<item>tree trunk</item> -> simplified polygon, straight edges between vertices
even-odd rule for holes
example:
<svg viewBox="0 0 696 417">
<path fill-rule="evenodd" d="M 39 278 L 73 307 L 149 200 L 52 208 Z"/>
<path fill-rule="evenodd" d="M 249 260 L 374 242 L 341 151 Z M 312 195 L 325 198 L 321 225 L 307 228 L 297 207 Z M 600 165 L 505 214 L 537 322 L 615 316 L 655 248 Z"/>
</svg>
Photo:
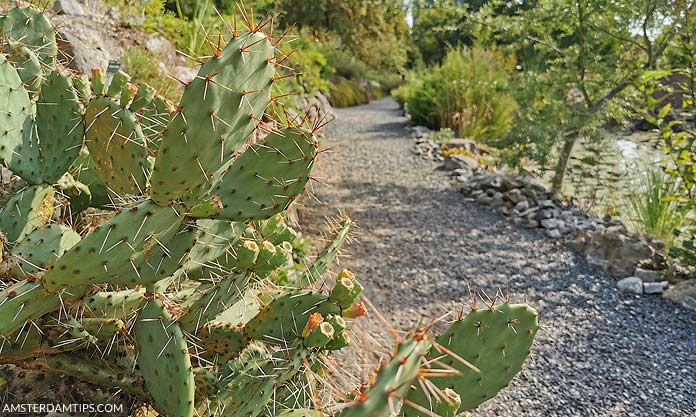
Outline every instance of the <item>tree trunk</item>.
<svg viewBox="0 0 696 417">
<path fill-rule="evenodd" d="M 572 153 L 575 144 L 579 136 L 574 134 L 565 140 L 563 147 L 559 156 L 559 160 L 555 170 L 554 176 L 552 180 L 552 193 L 558 196 L 561 192 L 569 159 Z"/>
</svg>

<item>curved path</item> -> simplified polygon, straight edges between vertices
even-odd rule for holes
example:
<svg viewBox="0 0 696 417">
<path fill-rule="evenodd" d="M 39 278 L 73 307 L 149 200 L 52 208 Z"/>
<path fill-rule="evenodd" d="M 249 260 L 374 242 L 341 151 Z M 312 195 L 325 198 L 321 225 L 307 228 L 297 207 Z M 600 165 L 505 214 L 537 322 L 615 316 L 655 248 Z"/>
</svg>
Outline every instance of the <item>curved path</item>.
<svg viewBox="0 0 696 417">
<path fill-rule="evenodd" d="M 365 283 L 367 295 L 394 324 L 404 329 L 424 316 L 442 315 L 455 301 L 468 302 L 468 287 L 494 294 L 498 287 L 508 287 L 519 299 L 524 298 L 539 311 L 542 325 L 531 360 L 509 388 L 477 409 L 474 416 L 499 417 L 607 416 L 696 417 L 696 314 L 657 297 L 640 297 L 617 292 L 611 279 L 591 271 L 582 259 L 534 231 L 518 229 L 498 215 L 464 200 L 435 164 L 412 155 L 413 142 L 395 103 L 390 98 L 367 105 L 338 111 L 338 119 L 327 130 L 324 146 L 333 148 L 316 172 L 322 184 L 313 186 L 316 196 L 325 205 L 311 204 L 302 214 L 304 224 L 319 225 L 322 217 L 342 210 L 353 214 L 360 227 L 356 242 L 347 249 L 350 257 L 342 261 Z"/>
</svg>

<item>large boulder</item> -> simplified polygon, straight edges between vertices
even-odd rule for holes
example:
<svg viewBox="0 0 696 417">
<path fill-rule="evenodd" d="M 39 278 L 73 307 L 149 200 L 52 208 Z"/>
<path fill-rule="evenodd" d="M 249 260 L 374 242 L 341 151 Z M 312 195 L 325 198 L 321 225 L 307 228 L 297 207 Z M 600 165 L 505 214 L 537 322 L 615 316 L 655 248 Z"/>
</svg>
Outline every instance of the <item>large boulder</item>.
<svg viewBox="0 0 696 417">
<path fill-rule="evenodd" d="M 663 297 L 664 297 L 689 309 L 696 310 L 696 279 L 690 279 L 676 284 L 670 287 L 664 292 Z"/>
<path fill-rule="evenodd" d="M 85 16 L 85 11 L 83 7 L 84 2 L 79 0 L 57 0 L 53 6 L 53 10 L 58 14 L 64 14 L 76 16 Z"/>
<path fill-rule="evenodd" d="M 648 264 L 659 264 L 665 260 L 662 252 L 664 245 L 660 242 L 652 240 L 643 236 L 631 235 L 621 226 L 614 226 L 591 234 L 586 251 L 586 256 L 588 263 L 609 273 L 616 278 L 621 278 L 633 275 L 637 266 Z"/>
</svg>

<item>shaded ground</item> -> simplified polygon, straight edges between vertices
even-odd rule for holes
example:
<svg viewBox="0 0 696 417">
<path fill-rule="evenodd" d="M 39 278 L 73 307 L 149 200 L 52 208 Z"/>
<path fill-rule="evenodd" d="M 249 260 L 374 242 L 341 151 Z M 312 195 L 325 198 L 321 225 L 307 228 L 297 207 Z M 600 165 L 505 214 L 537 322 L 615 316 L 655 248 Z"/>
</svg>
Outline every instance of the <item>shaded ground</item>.
<svg viewBox="0 0 696 417">
<path fill-rule="evenodd" d="M 321 165 L 317 176 L 325 184 L 313 186 L 316 195 L 325 205 L 311 204 L 302 212 L 303 224 L 319 225 L 323 216 L 335 214 L 338 209 L 352 213 L 360 226 L 357 236 L 359 243 L 349 247 L 350 257 L 342 262 L 355 272 L 366 287 L 366 294 L 388 319 L 402 328 L 415 322 L 424 314 L 429 317 L 444 314 L 456 302 L 468 302 L 468 287 L 494 294 L 498 288 L 509 288 L 519 300 L 526 300 L 539 311 L 543 325 L 530 361 L 508 390 L 477 409 L 475 416 L 665 416 L 696 417 L 696 314 L 657 297 L 639 297 L 618 292 L 610 278 L 591 272 L 583 260 L 534 231 L 517 229 L 498 215 L 465 201 L 435 164 L 412 155 L 413 144 L 395 103 L 390 98 L 367 105 L 338 111 L 338 119 L 328 129 L 324 146 L 333 148 Z"/>
</svg>

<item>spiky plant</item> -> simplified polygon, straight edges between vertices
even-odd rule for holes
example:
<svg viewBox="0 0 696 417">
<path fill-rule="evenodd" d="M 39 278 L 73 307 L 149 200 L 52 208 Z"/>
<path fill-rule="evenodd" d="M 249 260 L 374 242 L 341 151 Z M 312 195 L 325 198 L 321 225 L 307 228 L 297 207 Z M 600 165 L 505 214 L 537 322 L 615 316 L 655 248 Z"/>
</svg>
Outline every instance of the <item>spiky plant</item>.
<svg viewBox="0 0 696 417">
<path fill-rule="evenodd" d="M 287 225 L 283 213 L 304 189 L 320 149 L 315 134 L 322 121 L 310 125 L 286 112 L 270 112 L 277 67 L 284 57 L 275 55 L 281 38 L 261 31 L 271 20 L 256 24 L 245 14 L 246 30 L 231 29 L 228 43 L 210 41 L 214 53 L 203 59 L 196 79 L 186 84 L 180 104 L 172 106 L 147 85 L 133 85 L 125 73 L 117 73 L 109 81 L 102 70 L 93 71 L 91 79 L 67 73 L 56 64 L 55 35 L 47 19 L 35 8 L 12 8 L 0 15 L 3 54 L 0 58 L 0 161 L 23 179 L 0 213 L 3 242 L 2 280 L 6 287 L 0 293 L 0 363 L 13 366 L 5 368 L 5 380 L 19 379 L 18 369 L 41 369 L 126 396 L 131 405 L 144 404 L 169 417 L 213 416 L 318 416 L 454 415 L 495 395 L 520 370 L 538 327 L 535 313 L 525 306 L 505 305 L 472 312 L 437 337 L 419 329 L 399 341 L 391 361 L 383 365 L 370 385 L 353 400 L 333 405 L 319 404 L 303 379 L 306 374 L 320 374 L 329 353 L 349 345 L 348 322 L 367 313 L 360 298 L 363 287 L 349 270 L 339 273 L 330 292 L 316 291 L 315 281 L 326 273 L 347 237 L 353 222 L 346 216 L 335 222 L 333 235 L 318 259 L 283 287 L 274 284 L 275 272 L 291 263 L 296 233 Z M 105 221 L 95 224 L 89 217 L 98 213 Z"/>
</svg>

